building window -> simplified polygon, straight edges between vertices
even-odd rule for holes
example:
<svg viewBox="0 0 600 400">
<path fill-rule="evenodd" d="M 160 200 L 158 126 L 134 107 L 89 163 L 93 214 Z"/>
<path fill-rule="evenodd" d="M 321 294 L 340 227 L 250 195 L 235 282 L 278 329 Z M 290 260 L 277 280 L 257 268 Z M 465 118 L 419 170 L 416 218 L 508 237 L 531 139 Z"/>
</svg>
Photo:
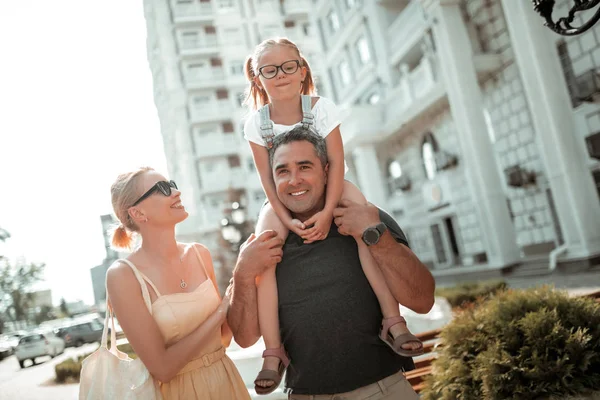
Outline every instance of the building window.
<svg viewBox="0 0 600 400">
<path fill-rule="evenodd" d="M 343 87 L 344 87 L 350 84 L 351 80 L 351 74 L 349 65 L 346 61 L 342 61 L 339 65 L 339 69 L 340 79 Z"/>
<path fill-rule="evenodd" d="M 359 59 L 362 65 L 367 64 L 371 60 L 371 56 L 369 46 L 367 39 L 363 36 L 361 36 L 357 41 L 355 45 L 356 48 L 358 52 L 359 58 Z"/>
<path fill-rule="evenodd" d="M 372 93 L 367 99 L 367 103 L 371 105 L 374 105 L 380 102 L 381 98 L 379 93 Z"/>
<path fill-rule="evenodd" d="M 206 95 L 196 95 L 198 96 L 194 96 L 192 101 L 193 103 L 193 107 L 197 109 L 202 109 L 202 108 L 207 106 L 211 101 L 211 97 Z"/>
<path fill-rule="evenodd" d="M 226 43 L 232 45 L 236 45 L 243 44 L 243 41 L 241 37 L 241 32 L 239 28 L 224 28 L 222 31 L 223 38 Z"/>
<path fill-rule="evenodd" d="M 310 28 L 310 23 L 303 23 L 302 26 L 302 31 L 305 37 L 306 36 L 310 36 L 311 29 Z"/>
<path fill-rule="evenodd" d="M 295 21 L 292 21 L 288 20 L 284 22 L 284 27 L 287 28 L 294 28 L 295 26 Z"/>
<path fill-rule="evenodd" d="M 230 168 L 236 168 L 241 166 L 241 164 L 240 157 L 236 155 L 230 155 L 232 156 L 228 156 L 228 163 Z"/>
<path fill-rule="evenodd" d="M 356 6 L 357 1 L 355 0 L 345 0 L 345 4 L 347 9 L 349 10 Z"/>
<path fill-rule="evenodd" d="M 187 32 L 183 32 L 181 36 L 182 42 L 182 46 L 184 49 L 188 49 L 197 47 L 199 43 L 199 33 L 195 31 L 189 31 Z"/>
<path fill-rule="evenodd" d="M 211 58 L 211 66 L 214 67 L 221 67 L 222 65 L 222 59 L 220 58 Z"/>
<path fill-rule="evenodd" d="M 217 0 L 217 7 L 221 10 L 229 11 L 235 9 L 235 0 Z"/>
<path fill-rule="evenodd" d="M 432 133 L 427 133 L 424 138 L 421 148 L 422 156 L 423 163 L 427 178 L 430 180 L 434 179 L 437 173 L 436 153 L 438 149 L 437 141 L 436 140 Z"/>
<path fill-rule="evenodd" d="M 332 33 L 334 33 L 338 31 L 340 26 L 339 24 L 339 20 L 337 14 L 334 10 L 331 10 L 327 16 L 327 18 L 331 34 Z"/>
<path fill-rule="evenodd" d="M 216 96 L 217 100 L 221 100 L 228 99 L 228 90 L 226 89 L 220 89 L 216 91 Z"/>
<path fill-rule="evenodd" d="M 230 64 L 230 71 L 231 75 L 244 75 L 244 63 L 241 61 L 232 61 Z"/>
<path fill-rule="evenodd" d="M 400 178 L 402 175 L 402 169 L 400 163 L 396 160 L 394 160 L 389 163 L 388 169 L 388 173 L 390 178 L 395 179 Z"/>
<path fill-rule="evenodd" d="M 208 35 L 212 35 L 216 34 L 216 28 L 213 26 L 205 26 L 205 33 Z"/>
<path fill-rule="evenodd" d="M 230 122 L 226 122 L 222 124 L 222 127 L 223 133 L 233 133 L 234 131 L 234 127 L 232 123 Z"/>
</svg>

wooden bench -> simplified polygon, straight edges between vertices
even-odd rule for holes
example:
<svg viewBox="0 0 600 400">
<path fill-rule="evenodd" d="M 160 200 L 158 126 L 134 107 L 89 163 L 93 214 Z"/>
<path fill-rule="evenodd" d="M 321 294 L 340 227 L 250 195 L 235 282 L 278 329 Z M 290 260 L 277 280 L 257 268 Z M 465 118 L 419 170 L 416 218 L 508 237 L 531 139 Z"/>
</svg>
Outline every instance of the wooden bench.
<svg viewBox="0 0 600 400">
<path fill-rule="evenodd" d="M 417 393 L 420 393 L 423 389 L 425 385 L 424 381 L 425 377 L 431 375 L 433 371 L 432 363 L 438 356 L 436 350 L 443 345 L 440 338 L 441 328 L 420 333 L 416 335 L 423 343 L 425 354 L 415 358 L 414 362 L 415 366 L 415 369 L 406 373 L 406 378 Z M 596 302 L 600 304 L 600 290 L 583 295 L 583 297 L 589 297 L 595 299 Z"/>
</svg>

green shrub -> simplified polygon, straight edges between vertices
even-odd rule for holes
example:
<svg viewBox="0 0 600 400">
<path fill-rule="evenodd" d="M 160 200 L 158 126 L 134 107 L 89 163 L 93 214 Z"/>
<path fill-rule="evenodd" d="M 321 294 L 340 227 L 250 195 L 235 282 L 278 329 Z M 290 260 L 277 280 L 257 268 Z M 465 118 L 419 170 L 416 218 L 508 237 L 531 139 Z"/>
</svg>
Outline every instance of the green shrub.
<svg viewBox="0 0 600 400">
<path fill-rule="evenodd" d="M 453 309 L 467 306 L 481 299 L 489 297 L 501 291 L 504 291 L 507 287 L 506 282 L 499 280 L 488 281 L 475 283 L 475 282 L 464 283 L 454 287 L 440 288 L 436 289 L 436 296 L 445 297 Z"/>
<path fill-rule="evenodd" d="M 78 382 L 80 377 L 81 365 L 81 361 L 77 361 L 71 358 L 69 358 L 55 366 L 55 377 L 56 382 L 60 383 L 64 383 L 70 378 Z"/>
<path fill-rule="evenodd" d="M 444 344 L 433 366 L 433 375 L 428 378 L 422 396 L 426 400 L 516 399 L 523 400 L 543 398 L 565 399 L 569 395 L 581 395 L 600 389 L 600 306 L 588 298 L 570 298 L 564 293 L 545 287 L 521 291 L 506 290 L 491 299 L 461 313 L 443 329 L 441 336 Z"/>
</svg>

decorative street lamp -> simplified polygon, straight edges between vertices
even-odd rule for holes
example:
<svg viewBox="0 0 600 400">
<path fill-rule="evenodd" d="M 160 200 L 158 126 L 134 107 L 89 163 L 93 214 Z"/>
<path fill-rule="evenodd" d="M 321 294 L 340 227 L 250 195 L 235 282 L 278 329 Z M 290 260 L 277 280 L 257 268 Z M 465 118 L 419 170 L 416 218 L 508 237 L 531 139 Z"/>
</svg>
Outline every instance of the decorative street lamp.
<svg viewBox="0 0 600 400">
<path fill-rule="evenodd" d="M 224 240 L 230 244 L 233 251 L 238 251 L 246 231 L 245 226 L 247 221 L 246 218 L 246 212 L 243 206 L 242 206 L 237 202 L 233 202 L 230 209 L 225 217 L 221 221 L 221 233 Z"/>
<path fill-rule="evenodd" d="M 546 20 L 545 25 L 550 29 L 558 34 L 565 36 L 571 36 L 578 35 L 588 30 L 600 20 L 600 0 L 573 0 L 575 4 L 570 10 L 567 17 L 561 17 L 555 23 L 552 17 L 553 9 L 555 4 L 555 0 L 532 0 L 534 9 L 537 12 Z M 575 27 L 571 25 L 575 18 L 575 13 L 592 10 L 596 7 L 598 7 L 594 14 L 585 22 L 579 26 Z"/>
</svg>

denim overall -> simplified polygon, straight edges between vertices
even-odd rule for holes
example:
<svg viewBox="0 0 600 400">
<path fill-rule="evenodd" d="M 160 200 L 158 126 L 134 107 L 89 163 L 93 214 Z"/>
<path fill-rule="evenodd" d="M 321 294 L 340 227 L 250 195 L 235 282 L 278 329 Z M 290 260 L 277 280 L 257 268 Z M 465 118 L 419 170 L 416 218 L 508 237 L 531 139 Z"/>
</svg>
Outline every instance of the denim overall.
<svg viewBox="0 0 600 400">
<path fill-rule="evenodd" d="M 270 113 L 268 103 L 259 109 L 260 119 L 260 132 L 267 148 L 270 149 L 273 147 L 273 140 L 275 136 L 273 129 L 273 124 L 270 118 Z M 301 98 L 303 118 L 302 123 L 303 127 L 308 128 L 313 127 L 314 121 L 314 117 L 312 113 L 312 97 L 308 95 L 301 95 Z"/>
</svg>

